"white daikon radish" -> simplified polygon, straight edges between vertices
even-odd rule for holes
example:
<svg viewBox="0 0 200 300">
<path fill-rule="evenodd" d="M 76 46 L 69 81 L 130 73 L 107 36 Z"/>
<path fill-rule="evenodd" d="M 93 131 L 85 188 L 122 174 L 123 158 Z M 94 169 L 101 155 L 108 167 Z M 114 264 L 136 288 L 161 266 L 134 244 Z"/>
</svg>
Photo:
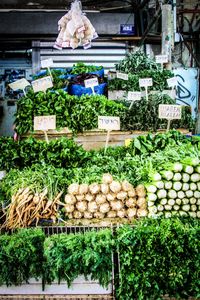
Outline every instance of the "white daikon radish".
<svg viewBox="0 0 200 300">
<path fill-rule="evenodd" d="M 95 198 L 95 196 L 90 194 L 86 194 L 85 196 L 85 200 L 89 202 L 93 201 Z"/>
<path fill-rule="evenodd" d="M 180 209 L 180 206 L 175 204 L 173 207 L 174 210 L 177 211 Z"/>
<path fill-rule="evenodd" d="M 158 199 L 161 199 L 166 198 L 167 194 L 166 190 L 162 189 L 161 189 L 157 191 L 157 195 Z"/>
<path fill-rule="evenodd" d="M 170 181 L 166 181 L 164 184 L 165 189 L 169 190 L 173 188 L 172 187 L 173 183 Z"/>
<path fill-rule="evenodd" d="M 104 174 L 103 173 L 102 181 L 103 183 L 108 184 L 112 183 L 113 179 L 112 175 L 108 173 Z"/>
<path fill-rule="evenodd" d="M 171 212 L 166 212 L 164 213 L 165 217 L 166 218 L 171 218 L 172 215 Z"/>
<path fill-rule="evenodd" d="M 76 203 L 76 199 L 75 196 L 74 196 L 71 194 L 67 194 L 65 197 L 65 203 L 67 204 L 71 204 L 71 205 Z"/>
<path fill-rule="evenodd" d="M 82 213 L 79 211 L 75 210 L 73 213 L 73 217 L 76 219 L 81 219 L 83 217 L 83 213 Z"/>
<path fill-rule="evenodd" d="M 182 176 L 182 181 L 186 183 L 190 181 L 190 177 L 187 173 L 183 173 Z"/>
<path fill-rule="evenodd" d="M 197 218 L 200 218 L 200 211 L 199 209 L 196 213 Z"/>
<path fill-rule="evenodd" d="M 127 216 L 130 220 L 131 219 L 135 217 L 137 213 L 137 209 L 135 208 L 128 208 L 126 214 L 127 212 Z"/>
<path fill-rule="evenodd" d="M 88 202 L 88 211 L 92 213 L 96 212 L 98 210 L 98 206 L 96 202 L 94 201 L 90 201 L 92 202 Z"/>
<path fill-rule="evenodd" d="M 89 187 L 88 184 L 82 183 L 84 184 L 80 184 L 79 187 L 79 193 L 80 195 L 85 194 L 89 193 L 88 192 Z"/>
<path fill-rule="evenodd" d="M 110 203 L 112 210 L 116 210 L 117 211 L 122 209 L 123 207 L 123 202 L 119 200 L 113 200 L 115 201 L 110 201 Z"/>
<path fill-rule="evenodd" d="M 167 199 L 165 198 L 163 199 L 161 199 L 160 204 L 162 205 L 166 205 L 167 203 Z"/>
<path fill-rule="evenodd" d="M 157 187 L 155 185 L 149 184 L 145 186 L 147 191 L 147 192 L 151 193 L 155 193 L 157 191 Z"/>
<path fill-rule="evenodd" d="M 183 183 L 182 188 L 183 191 L 185 191 L 189 190 L 190 187 L 188 183 Z"/>
<path fill-rule="evenodd" d="M 126 192 L 133 190 L 133 188 L 132 184 L 130 184 L 127 180 L 123 180 L 125 181 L 122 181 L 121 186 L 122 184 L 122 190 Z"/>
<path fill-rule="evenodd" d="M 180 198 L 176 198 L 178 199 L 175 199 L 175 201 L 177 205 L 181 205 L 182 201 Z"/>
<path fill-rule="evenodd" d="M 192 212 L 198 211 L 197 210 L 197 206 L 193 204 L 192 206 L 191 204 L 191 208 L 190 208 Z"/>
<path fill-rule="evenodd" d="M 107 213 L 107 217 L 110 218 L 115 218 L 117 215 L 116 211 L 111 210 Z"/>
<path fill-rule="evenodd" d="M 173 199 L 169 199 L 168 201 L 168 205 L 173 206 L 175 204 L 175 200 Z"/>
<path fill-rule="evenodd" d="M 65 212 L 70 213 L 72 213 L 74 211 L 75 207 L 73 204 L 66 204 L 65 207 Z"/>
<path fill-rule="evenodd" d="M 155 202 L 153 201 L 148 201 L 147 203 L 148 207 L 151 207 L 155 205 Z M 167 200 L 166 201 L 167 203 Z"/>
<path fill-rule="evenodd" d="M 162 171 L 161 173 L 163 178 L 167 180 L 168 181 L 169 181 L 173 178 L 174 174 L 172 171 Z"/>
<path fill-rule="evenodd" d="M 177 192 L 173 190 L 169 190 L 168 193 L 168 197 L 172 199 L 178 198 L 177 197 Z"/>
<path fill-rule="evenodd" d="M 197 185 L 193 182 L 191 183 L 190 184 L 190 190 L 195 191 L 197 190 Z"/>
<path fill-rule="evenodd" d="M 111 185 L 109 185 L 110 189 L 113 193 L 117 193 L 121 191 L 121 186 L 120 182 L 116 181 L 111 181 L 113 182 L 109 184 Z"/>
<path fill-rule="evenodd" d="M 156 206 L 155 205 L 150 207 L 149 208 L 149 212 L 152 214 L 156 214 L 158 210 Z"/>
<path fill-rule="evenodd" d="M 182 210 L 187 212 L 190 211 L 190 205 L 186 204 L 187 205 L 182 205 Z"/>
<path fill-rule="evenodd" d="M 106 202 L 106 195 L 102 194 L 98 194 L 95 199 L 95 200 L 98 205 L 102 204 Z"/>
<path fill-rule="evenodd" d="M 192 198 L 191 197 L 189 201 L 190 203 L 191 204 L 196 204 L 197 200 L 197 199 L 193 197 Z"/>
<path fill-rule="evenodd" d="M 75 183 L 71 184 L 70 184 L 68 188 L 68 193 L 74 195 L 78 194 L 79 192 L 79 184 Z"/>
<path fill-rule="evenodd" d="M 183 191 L 179 191 L 177 194 L 178 198 L 181 199 L 185 198 L 185 193 Z"/>
<path fill-rule="evenodd" d="M 188 212 L 189 216 L 195 218 L 197 217 L 197 213 L 195 212 Z"/>
<path fill-rule="evenodd" d="M 168 204 L 167 203 L 164 207 L 166 211 L 168 211 L 172 210 L 172 206 Z"/>
<path fill-rule="evenodd" d="M 122 200 L 122 201 L 126 199 L 127 195 L 127 192 L 123 191 L 119 191 L 121 192 L 117 193 L 116 197 L 118 198 L 116 199 Z"/>
<path fill-rule="evenodd" d="M 137 202 L 136 198 L 130 198 L 125 201 L 125 205 L 129 208 L 135 207 L 137 203 Z"/>
<path fill-rule="evenodd" d="M 193 174 L 194 170 L 195 169 L 191 166 L 188 165 L 184 166 L 184 168 L 183 168 L 185 173 L 192 174 Z"/>
<path fill-rule="evenodd" d="M 187 216 L 188 215 L 186 211 L 181 210 L 180 209 L 179 214 L 182 218 L 182 216 Z"/>
<path fill-rule="evenodd" d="M 183 168 L 183 165 L 182 164 L 177 162 L 178 163 L 174 163 L 172 167 L 172 170 L 175 172 L 181 172 Z"/>
<path fill-rule="evenodd" d="M 92 219 L 93 218 L 93 214 L 91 212 L 87 211 L 85 211 L 84 214 L 84 218 L 87 219 Z"/>
<path fill-rule="evenodd" d="M 193 173 L 190 178 L 191 178 L 192 183 L 193 182 L 197 182 L 200 181 L 200 174 L 196 173 Z"/>
<path fill-rule="evenodd" d="M 160 204 L 159 204 L 157 208 L 158 208 L 158 211 L 163 211 L 164 210 L 164 206 Z"/>
<path fill-rule="evenodd" d="M 87 210 L 87 202 L 85 201 L 80 201 L 76 203 L 76 207 L 78 211 L 83 212 Z"/>
<path fill-rule="evenodd" d="M 196 172 L 200 174 L 200 165 L 196 167 L 195 170 Z"/>
<path fill-rule="evenodd" d="M 182 188 L 182 183 L 178 181 L 177 181 L 173 183 L 173 189 L 176 191 L 180 191 Z"/>
<path fill-rule="evenodd" d="M 183 198 L 182 200 L 182 204 L 185 205 L 189 204 L 189 199 L 187 198 Z"/>
<path fill-rule="evenodd" d="M 89 185 L 89 189 L 90 193 L 94 195 L 94 194 L 98 194 L 100 191 L 100 185 L 96 183 L 93 183 Z"/>
<path fill-rule="evenodd" d="M 194 197 L 198 199 L 199 197 L 200 199 L 200 192 L 198 191 L 194 191 Z"/>
<path fill-rule="evenodd" d="M 109 193 L 109 185 L 105 183 L 103 183 L 100 185 L 101 193 L 105 194 L 105 195 Z"/>
<path fill-rule="evenodd" d="M 175 173 L 172 179 L 174 181 L 181 181 L 182 177 L 181 173 Z"/>
<path fill-rule="evenodd" d="M 102 204 L 99 206 L 99 210 L 101 213 L 105 213 L 104 214 L 109 212 L 110 208 L 110 206 L 108 202 L 106 202 Z"/>
<path fill-rule="evenodd" d="M 193 193 L 194 194 L 192 190 L 189 190 L 185 192 L 187 198 L 189 198 L 193 197 Z"/>
<path fill-rule="evenodd" d="M 147 200 L 150 201 L 156 201 L 157 197 L 157 195 L 153 193 L 148 193 L 147 196 Z"/>
</svg>

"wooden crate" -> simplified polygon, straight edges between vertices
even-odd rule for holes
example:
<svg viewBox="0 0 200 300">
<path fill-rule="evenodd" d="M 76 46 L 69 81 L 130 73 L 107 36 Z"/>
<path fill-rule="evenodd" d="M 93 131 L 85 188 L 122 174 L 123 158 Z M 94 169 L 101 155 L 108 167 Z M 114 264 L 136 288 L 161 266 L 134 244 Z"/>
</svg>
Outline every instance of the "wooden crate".
<svg viewBox="0 0 200 300">
<path fill-rule="evenodd" d="M 99 149 L 105 146 L 107 133 L 108 132 L 96 130 L 92 130 L 90 131 L 86 131 L 82 133 L 77 134 L 74 138 L 77 143 L 83 145 L 84 150 Z M 126 139 L 132 139 L 138 136 L 142 135 L 146 135 L 149 133 L 146 131 L 111 131 L 110 136 L 109 142 L 109 146 L 123 146 Z M 65 128 L 60 131 L 52 130 L 48 130 L 48 136 L 49 140 L 53 139 L 57 139 L 64 136 L 65 137 L 72 138 L 73 134 L 66 128 Z M 38 133 L 31 134 L 27 134 L 22 136 L 23 139 L 29 137 L 30 135 L 36 138 L 37 139 L 44 140 L 45 138 L 44 133 L 40 131 L 36 132 Z M 190 132 L 184 129 L 180 129 L 178 130 L 184 134 L 189 134 Z M 160 130 L 157 132 L 165 132 L 165 130 Z"/>
</svg>

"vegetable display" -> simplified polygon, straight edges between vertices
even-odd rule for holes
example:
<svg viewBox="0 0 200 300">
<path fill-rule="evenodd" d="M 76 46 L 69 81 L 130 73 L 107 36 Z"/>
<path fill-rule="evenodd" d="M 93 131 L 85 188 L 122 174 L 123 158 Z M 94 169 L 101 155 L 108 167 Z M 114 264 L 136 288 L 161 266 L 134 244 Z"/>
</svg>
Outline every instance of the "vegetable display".
<svg viewBox="0 0 200 300">
<path fill-rule="evenodd" d="M 104 68 L 101 66 L 87 65 L 81 62 L 78 63 L 73 65 L 72 70 L 71 69 L 70 74 L 76 75 L 96 72 L 101 70 Z"/>
<path fill-rule="evenodd" d="M 156 173 L 151 175 L 153 181 L 146 186 L 147 191 L 147 195 L 149 216 L 161 216 L 170 217 L 174 215 L 196 217 L 200 218 L 200 160 L 197 158 L 185 158 L 182 162 L 178 162 L 171 164 L 169 164 L 165 170 L 163 169 Z"/>
<path fill-rule="evenodd" d="M 125 218 L 132 220 L 136 217 L 143 217 L 147 216 L 146 193 L 145 189 L 143 185 L 139 185 L 135 188 L 127 181 L 125 180 L 121 182 L 114 180 L 111 174 L 104 174 L 102 180 L 102 184 L 95 183 L 91 183 L 90 185 L 82 183 L 82 184 L 73 183 L 68 186 L 68 193 L 65 197 L 65 204 L 64 208 L 66 216 L 70 219 L 90 219 L 97 218 L 95 219 L 114 218 L 118 217 L 122 219 Z"/>
</svg>

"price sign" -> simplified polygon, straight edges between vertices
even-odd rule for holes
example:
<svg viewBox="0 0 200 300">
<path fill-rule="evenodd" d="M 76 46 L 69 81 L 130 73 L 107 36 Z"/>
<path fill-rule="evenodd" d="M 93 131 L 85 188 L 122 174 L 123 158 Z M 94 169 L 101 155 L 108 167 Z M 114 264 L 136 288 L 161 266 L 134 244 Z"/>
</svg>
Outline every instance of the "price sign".
<svg viewBox="0 0 200 300">
<path fill-rule="evenodd" d="M 35 93 L 41 91 L 46 92 L 47 89 L 53 87 L 53 85 L 52 81 L 51 76 L 47 76 L 45 77 L 44 77 L 40 79 L 38 79 L 34 81 L 32 81 L 32 86 Z"/>
<path fill-rule="evenodd" d="M 167 79 L 168 86 L 173 88 L 177 86 L 178 82 L 177 77 L 175 77 Z"/>
<path fill-rule="evenodd" d="M 120 79 L 124 80 L 128 80 L 128 74 L 124 73 L 117 72 L 117 78 Z"/>
<path fill-rule="evenodd" d="M 113 71 L 109 71 L 107 75 L 108 76 L 108 80 L 111 80 L 116 78 L 117 77 L 117 73 Z"/>
<path fill-rule="evenodd" d="M 39 130 L 43 131 L 47 131 L 51 129 L 56 129 L 56 116 L 54 115 L 50 115 L 52 116 L 40 116 L 34 117 L 34 129 L 35 131 Z"/>
<path fill-rule="evenodd" d="M 141 92 L 135 92 L 129 91 L 128 94 L 128 100 L 130 101 L 134 101 L 141 100 Z"/>
<path fill-rule="evenodd" d="M 157 63 L 161 64 L 168 63 L 168 56 L 166 55 L 157 55 L 155 56 L 156 60 L 156 64 Z"/>
<path fill-rule="evenodd" d="M 170 105 L 160 104 L 159 107 L 159 118 L 162 119 L 166 119 L 170 120 L 177 119 L 181 119 L 182 109 L 180 105 Z"/>
<path fill-rule="evenodd" d="M 16 91 L 17 90 L 23 90 L 23 92 L 25 88 L 31 84 L 24 78 L 22 79 L 21 79 L 9 84 L 9 86 L 12 90 Z"/>
<path fill-rule="evenodd" d="M 139 86 L 142 87 L 148 87 L 153 85 L 153 83 L 152 78 L 143 78 L 139 79 Z"/>
<path fill-rule="evenodd" d="M 104 129 L 108 131 L 116 130 L 120 130 L 120 119 L 119 117 L 105 116 L 98 116 L 98 129 Z"/>
<path fill-rule="evenodd" d="M 85 87 L 87 88 L 91 88 L 99 85 L 98 80 L 99 79 L 95 77 L 95 78 L 88 79 L 84 81 Z"/>
<path fill-rule="evenodd" d="M 51 58 L 44 60 L 41 61 L 41 67 L 44 68 L 48 68 L 52 66 L 53 66 L 53 59 Z"/>
</svg>

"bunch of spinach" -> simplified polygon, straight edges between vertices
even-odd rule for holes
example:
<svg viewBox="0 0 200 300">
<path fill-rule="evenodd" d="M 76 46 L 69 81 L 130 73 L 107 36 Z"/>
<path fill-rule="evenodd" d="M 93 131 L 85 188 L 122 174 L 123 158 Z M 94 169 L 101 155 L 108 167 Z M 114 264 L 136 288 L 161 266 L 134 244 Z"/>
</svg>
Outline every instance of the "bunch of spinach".
<svg viewBox="0 0 200 300">
<path fill-rule="evenodd" d="M 43 273 L 43 265 L 44 261 L 43 254 L 43 245 L 45 237 L 41 229 L 24 229 L 11 235 L 0 235 L 0 285 L 6 284 L 7 286 L 14 285 L 21 285 L 24 281 L 28 282 L 31 277 L 37 279 L 42 277 Z"/>
<path fill-rule="evenodd" d="M 200 268 L 200 239 L 199 220 L 187 218 L 184 220 L 172 218 L 170 219 L 145 219 L 135 223 L 134 227 L 125 226 L 117 229 L 117 245 L 119 253 L 120 262 L 119 283 L 117 290 L 118 300 L 133 299 L 144 300 L 157 299 L 163 299 L 162 296 L 167 294 L 170 297 L 175 297 L 179 299 L 186 299 L 190 296 L 198 298 L 200 294 L 199 272 Z"/>
<path fill-rule="evenodd" d="M 86 232 L 85 234 L 81 233 L 75 234 L 62 234 L 56 235 L 46 238 L 44 245 L 44 256 L 46 261 L 45 266 L 45 281 L 51 283 L 54 279 L 59 281 L 63 280 L 67 281 L 69 287 L 72 283 L 79 275 L 83 275 L 87 279 L 90 275 L 92 280 L 98 280 L 102 286 L 107 287 L 111 280 L 112 268 L 112 251 L 114 244 L 112 237 L 111 230 L 105 228 L 105 230 Z"/>
<path fill-rule="evenodd" d="M 79 74 L 89 73 L 98 71 L 104 68 L 101 66 L 87 65 L 81 62 L 78 63 L 73 65 L 72 70 L 71 69 L 70 74 L 78 75 Z"/>
</svg>

